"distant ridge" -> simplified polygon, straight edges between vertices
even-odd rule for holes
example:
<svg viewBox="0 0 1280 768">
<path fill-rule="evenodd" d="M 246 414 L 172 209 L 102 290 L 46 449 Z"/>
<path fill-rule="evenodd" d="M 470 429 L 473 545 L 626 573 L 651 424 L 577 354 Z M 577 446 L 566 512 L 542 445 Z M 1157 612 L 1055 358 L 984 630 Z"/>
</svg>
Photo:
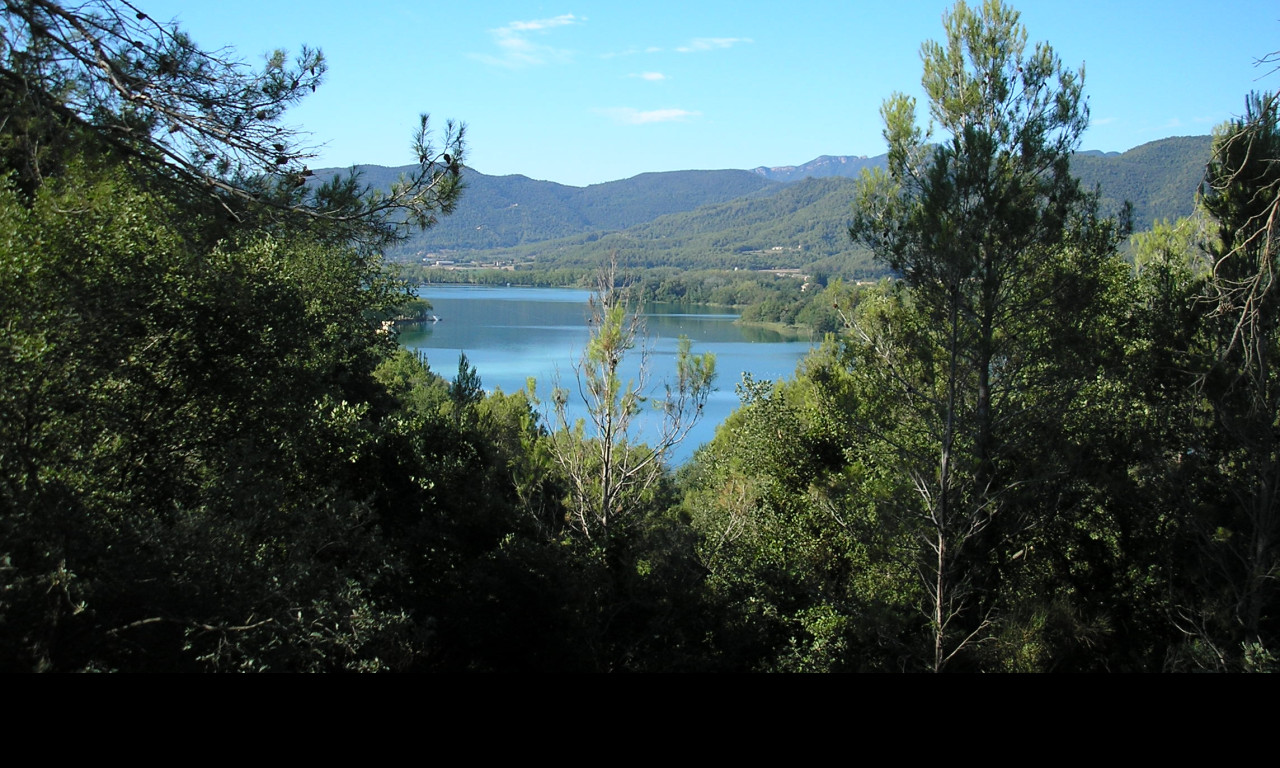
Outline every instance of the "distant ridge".
<svg viewBox="0 0 1280 768">
<path fill-rule="evenodd" d="M 811 256 L 845 254 L 853 247 L 841 239 L 854 195 L 850 180 L 867 168 L 886 167 L 886 157 L 824 155 L 801 165 L 734 170 L 657 172 L 585 187 L 574 187 L 518 175 L 490 176 L 469 168 L 463 170 L 467 188 L 456 212 L 425 233 L 417 233 L 388 255 L 417 260 L 434 254 L 453 253 L 459 258 L 484 260 L 499 254 L 579 263 L 610 247 L 636 251 L 637 258 L 662 264 L 731 264 L 745 252 L 780 249 L 793 261 Z M 1156 220 L 1189 215 L 1211 150 L 1211 136 L 1160 139 L 1123 152 L 1080 151 L 1071 165 L 1087 188 L 1100 187 L 1104 214 L 1117 212 L 1125 199 L 1133 202 L 1135 231 L 1147 230 Z M 366 183 L 384 189 L 409 168 L 360 167 Z M 841 181 L 845 184 L 807 185 L 801 194 L 781 194 L 807 179 Z M 332 169 L 316 173 L 323 179 Z"/>
<path fill-rule="evenodd" d="M 860 156 L 834 156 L 824 155 L 798 166 L 758 167 L 751 171 L 768 179 L 784 182 L 791 182 L 811 178 L 844 177 L 853 178 L 858 176 L 864 168 L 887 167 L 886 154 L 874 157 Z"/>
<path fill-rule="evenodd" d="M 428 231 L 414 236 L 400 251 L 481 250 L 512 247 L 589 232 L 619 231 L 668 214 L 684 212 L 777 188 L 780 184 L 744 170 L 686 171 L 641 174 L 628 179 L 581 187 L 536 180 L 520 175 L 490 176 L 468 167 L 462 173 L 466 188 L 456 211 Z M 384 190 L 411 167 L 358 166 L 365 184 Z M 316 173 L 325 179 L 334 169 Z"/>
<path fill-rule="evenodd" d="M 1156 220 L 1186 216 L 1192 212 L 1196 190 L 1200 183 L 1211 151 L 1212 136 L 1187 136 L 1162 139 L 1144 144 L 1122 153 L 1083 149 L 1073 157 L 1072 168 L 1087 188 L 1101 187 L 1103 212 L 1112 214 L 1127 200 L 1134 205 L 1134 231 L 1147 230 Z M 822 156 L 800 166 L 756 167 L 753 172 L 774 180 L 791 182 L 806 178 L 857 177 L 864 168 L 887 167 L 887 154 L 873 157 Z"/>
</svg>

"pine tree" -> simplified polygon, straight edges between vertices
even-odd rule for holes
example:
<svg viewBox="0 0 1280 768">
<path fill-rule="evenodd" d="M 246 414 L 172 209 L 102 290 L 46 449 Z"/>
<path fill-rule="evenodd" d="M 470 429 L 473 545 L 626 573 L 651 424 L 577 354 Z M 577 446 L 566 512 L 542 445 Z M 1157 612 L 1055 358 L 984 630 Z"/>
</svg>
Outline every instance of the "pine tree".
<svg viewBox="0 0 1280 768">
<path fill-rule="evenodd" d="M 1096 201 L 1070 174 L 1069 161 L 1089 120 L 1081 74 L 1066 68 L 1046 43 L 1029 48 L 1019 14 L 996 0 L 987 0 L 979 11 L 960 1 L 944 19 L 946 40 L 921 47 L 931 121 L 945 133 L 939 140 L 918 127 L 915 99 L 894 94 L 882 108 L 889 151 L 887 172 L 863 174 L 850 234 L 901 276 L 901 318 L 896 326 L 864 316 L 853 324 L 854 342 L 866 352 L 869 371 L 899 396 L 899 406 L 868 429 L 890 446 L 917 497 L 903 509 L 904 516 L 924 520 L 920 569 L 927 593 L 933 669 L 940 670 L 962 649 L 987 636 L 997 614 L 994 596 L 1019 534 L 1030 524 L 1026 505 L 1018 500 L 1047 469 L 1032 459 L 1074 391 L 1064 372 L 1089 363 L 1088 307 L 1102 291 L 1104 273 L 1113 268 L 1118 228 L 1097 218 Z"/>
</svg>

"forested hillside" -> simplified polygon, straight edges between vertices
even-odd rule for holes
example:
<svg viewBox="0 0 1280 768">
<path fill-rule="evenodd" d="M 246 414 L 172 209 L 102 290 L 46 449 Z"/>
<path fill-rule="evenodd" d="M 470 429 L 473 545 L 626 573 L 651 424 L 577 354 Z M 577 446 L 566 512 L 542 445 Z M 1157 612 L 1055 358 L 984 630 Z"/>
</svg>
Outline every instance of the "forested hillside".
<svg viewBox="0 0 1280 768">
<path fill-rule="evenodd" d="M 467 189 L 466 204 L 430 230 L 419 233 L 391 250 L 392 254 L 464 250 L 483 251 L 541 242 L 584 233 L 622 230 L 667 214 L 688 211 L 707 205 L 719 203 L 780 186 L 745 171 L 690 171 L 644 174 L 632 178 L 579 188 L 517 176 L 492 177 L 467 168 L 461 174 Z M 358 167 L 363 182 L 376 189 L 387 189 L 407 168 Z M 331 169 L 318 172 L 320 179 L 335 171 Z"/>
<path fill-rule="evenodd" d="M 492 177 L 470 170 L 463 172 L 469 192 L 456 213 L 433 229 L 413 237 L 388 252 L 394 258 L 418 262 L 426 255 L 468 263 L 537 262 L 536 270 L 574 269 L 597 262 L 616 249 L 634 267 L 676 266 L 689 269 L 798 268 L 829 259 L 843 277 L 857 279 L 887 274 L 845 236 L 855 177 L 864 169 L 884 168 L 886 155 L 869 158 L 824 157 L 800 166 L 746 171 L 691 171 L 648 174 L 580 189 L 518 176 Z M 1135 230 L 1148 230 L 1156 221 L 1189 216 L 1209 155 L 1210 136 L 1165 138 L 1119 154 L 1079 153 L 1072 156 L 1072 170 L 1087 188 L 1101 187 L 1101 210 L 1117 213 L 1125 201 L 1132 203 Z M 362 168 L 367 184 L 387 188 L 401 169 Z"/>
<path fill-rule="evenodd" d="M 732 269 L 794 268 L 837 255 L 851 259 L 847 274 L 879 273 L 847 238 L 847 213 L 853 182 L 844 178 L 807 179 L 766 195 L 754 195 L 681 213 L 669 214 L 618 232 L 585 234 L 484 253 L 483 258 L 517 262 L 536 261 L 539 268 L 579 268 L 596 264 L 613 252 L 634 269 L 666 266 Z"/>
<path fill-rule="evenodd" d="M 1080 152 L 1072 157 L 1072 170 L 1087 188 L 1100 187 L 1102 191 L 1101 204 L 1104 210 L 1117 211 L 1126 200 L 1133 204 L 1134 231 L 1145 231 L 1161 220 L 1171 221 L 1191 215 L 1194 209 L 1195 197 L 1211 155 L 1211 136 L 1188 136 L 1164 139 L 1139 146 L 1121 154 L 1105 156 Z"/>
</svg>

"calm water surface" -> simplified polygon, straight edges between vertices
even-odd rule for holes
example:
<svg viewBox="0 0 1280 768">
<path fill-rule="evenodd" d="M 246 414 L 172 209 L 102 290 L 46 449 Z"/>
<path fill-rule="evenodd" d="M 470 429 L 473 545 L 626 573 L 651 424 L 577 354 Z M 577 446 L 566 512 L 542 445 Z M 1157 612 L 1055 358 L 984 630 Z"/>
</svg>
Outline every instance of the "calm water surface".
<svg viewBox="0 0 1280 768">
<path fill-rule="evenodd" d="M 587 290 L 469 286 L 422 286 L 417 293 L 431 302 L 440 321 L 404 327 L 399 338 L 407 349 L 425 351 L 432 369 L 449 380 L 456 374 L 458 354 L 464 351 L 478 372 L 487 391 L 499 388 L 508 393 L 525 388 L 526 379 L 534 377 L 538 396 L 546 403 L 557 376 L 564 387 L 576 392 L 575 366 L 587 341 Z M 644 308 L 648 336 L 650 392 L 659 393 L 663 379 L 674 376 L 678 340 L 681 335 L 691 338 L 694 355 L 712 351 L 717 357 L 716 391 L 709 398 L 703 419 L 672 457 L 677 464 L 686 460 L 698 446 L 712 438 L 718 425 L 739 405 L 734 389 L 745 371 L 757 379 L 790 378 L 799 362 L 813 346 L 811 342 L 790 341 L 769 330 L 736 324 L 737 315 L 709 308 L 651 303 Z M 640 345 L 624 361 L 623 376 L 634 379 L 639 375 Z M 660 423 L 656 417 L 647 417 L 641 427 L 640 440 L 653 437 Z M 581 404 L 574 415 L 584 414 Z"/>
</svg>

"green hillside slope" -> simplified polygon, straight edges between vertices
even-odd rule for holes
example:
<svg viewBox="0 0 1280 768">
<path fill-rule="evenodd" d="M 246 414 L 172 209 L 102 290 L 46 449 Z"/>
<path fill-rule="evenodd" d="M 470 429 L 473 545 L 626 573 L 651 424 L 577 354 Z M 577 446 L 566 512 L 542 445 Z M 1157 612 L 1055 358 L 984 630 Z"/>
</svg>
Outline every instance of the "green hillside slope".
<svg viewBox="0 0 1280 768">
<path fill-rule="evenodd" d="M 462 262 L 536 264 L 539 269 L 587 267 L 613 251 L 633 266 L 697 268 L 799 268 L 819 263 L 849 277 L 873 277 L 884 272 L 850 244 L 845 229 L 854 195 L 854 180 L 846 177 L 851 167 L 871 167 L 884 159 L 825 156 L 796 168 L 648 173 L 627 179 L 579 188 L 517 176 L 488 176 L 470 169 L 465 171 L 468 188 L 456 212 L 428 232 L 418 233 L 388 255 L 406 261 L 442 258 Z M 1145 230 L 1156 220 L 1189 215 L 1210 152 L 1210 136 L 1166 138 L 1122 153 L 1081 152 L 1073 160 L 1073 168 L 1087 187 L 1101 186 L 1104 212 L 1117 212 L 1125 199 L 1133 202 L 1135 231 Z M 386 187 L 399 173 L 399 169 L 363 166 L 366 183 Z M 803 180 L 783 183 L 765 177 L 793 178 L 803 171 Z"/>
<path fill-rule="evenodd" d="M 1193 209 L 1196 190 L 1202 180 L 1211 149 L 1211 136 L 1170 137 L 1142 145 L 1117 156 L 1100 156 L 1081 153 L 1073 158 L 1072 169 L 1088 187 L 1101 186 L 1103 211 L 1116 211 L 1125 199 L 1134 204 L 1134 231 L 1148 230 L 1155 221 L 1166 218 L 1171 219 L 1189 215 Z"/>
<path fill-rule="evenodd" d="M 783 187 L 773 194 L 748 196 L 686 212 L 666 215 L 619 232 L 589 233 L 516 247 L 467 255 L 485 261 L 535 262 L 542 268 L 584 267 L 600 263 L 600 259 L 616 251 L 621 260 L 632 267 L 733 268 L 753 269 L 796 268 L 833 258 L 841 259 L 846 273 L 870 276 L 882 273 L 849 240 L 846 228 L 855 181 L 845 178 L 808 179 Z"/>
<path fill-rule="evenodd" d="M 457 250 L 488 250 L 556 239 L 581 233 L 624 229 L 666 214 L 681 212 L 782 186 L 749 171 L 736 170 L 647 173 L 626 179 L 579 188 L 520 176 L 489 176 L 467 168 L 463 173 L 467 188 L 462 202 L 451 216 L 444 218 L 428 232 L 417 233 L 394 251 L 393 256 Z M 375 188 L 388 188 L 404 169 L 373 166 L 359 166 L 364 182 Z M 316 174 L 324 179 L 331 171 Z"/>
</svg>

